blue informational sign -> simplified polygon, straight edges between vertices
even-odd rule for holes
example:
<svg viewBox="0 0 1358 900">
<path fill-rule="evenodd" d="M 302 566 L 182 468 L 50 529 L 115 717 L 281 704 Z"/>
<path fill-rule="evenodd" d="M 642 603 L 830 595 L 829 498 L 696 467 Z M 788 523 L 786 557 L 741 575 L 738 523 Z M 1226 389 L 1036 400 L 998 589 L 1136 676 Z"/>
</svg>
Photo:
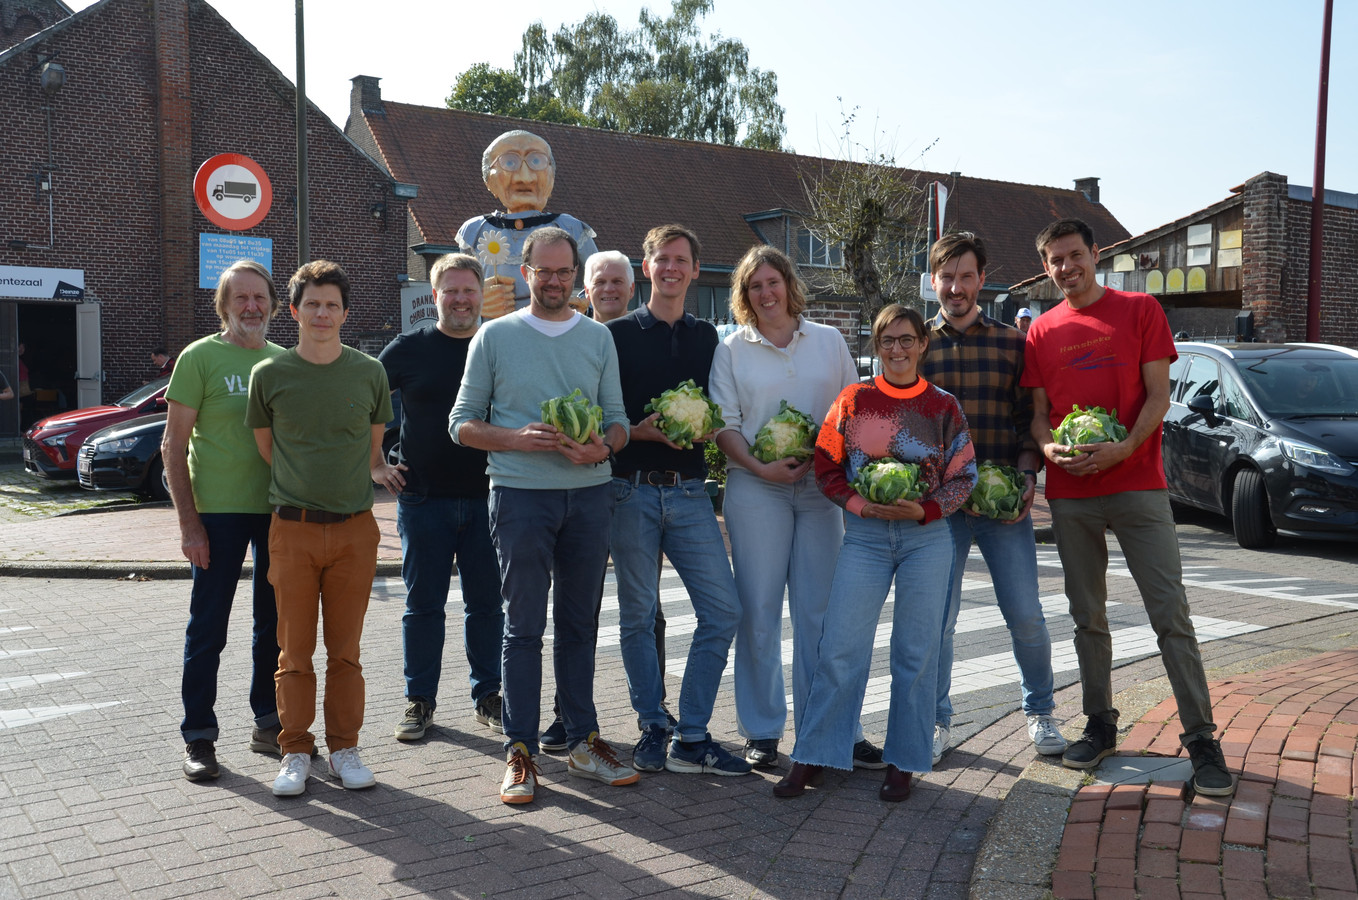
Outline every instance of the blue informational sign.
<svg viewBox="0 0 1358 900">
<path fill-rule="evenodd" d="M 199 238 L 199 288 L 215 290 L 222 272 L 236 262 L 243 259 L 255 260 L 272 273 L 272 239 L 226 234 L 214 234 L 200 233 Z"/>
</svg>

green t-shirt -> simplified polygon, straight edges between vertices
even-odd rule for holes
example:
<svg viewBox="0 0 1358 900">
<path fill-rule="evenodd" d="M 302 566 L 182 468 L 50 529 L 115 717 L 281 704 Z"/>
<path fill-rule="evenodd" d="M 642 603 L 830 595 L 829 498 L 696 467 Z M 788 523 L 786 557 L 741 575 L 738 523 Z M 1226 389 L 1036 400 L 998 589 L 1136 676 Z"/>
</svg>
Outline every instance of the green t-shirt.
<svg viewBox="0 0 1358 900">
<path fill-rule="evenodd" d="M 268 497 L 270 477 L 269 467 L 260 455 L 252 432 L 244 423 L 250 372 L 256 363 L 286 351 L 272 342 L 259 349 L 246 349 L 226 341 L 217 333 L 193 342 L 180 354 L 168 387 L 167 398 L 198 412 L 189 440 L 188 464 L 195 505 L 199 513 L 268 513 L 271 509 Z"/>
<path fill-rule="evenodd" d="M 293 349 L 263 361 L 252 369 L 245 423 L 250 428 L 272 428 L 272 475 L 268 498 L 271 504 L 342 513 L 355 513 L 370 509 L 373 503 L 370 462 L 373 425 L 385 423 L 393 417 L 387 378 L 382 365 L 375 359 L 346 345 L 335 361 L 322 365 L 307 362 Z"/>
</svg>

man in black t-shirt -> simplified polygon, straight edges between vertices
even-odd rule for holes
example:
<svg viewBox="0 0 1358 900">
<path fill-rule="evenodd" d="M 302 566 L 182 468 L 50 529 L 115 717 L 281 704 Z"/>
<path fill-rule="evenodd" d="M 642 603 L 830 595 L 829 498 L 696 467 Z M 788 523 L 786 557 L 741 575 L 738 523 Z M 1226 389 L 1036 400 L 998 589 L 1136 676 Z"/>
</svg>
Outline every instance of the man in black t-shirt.
<svg viewBox="0 0 1358 900">
<path fill-rule="evenodd" d="M 448 254 L 435 262 L 429 274 L 438 316 L 436 325 L 398 336 L 379 356 L 393 391 L 400 389 L 403 415 L 397 452 L 405 471 L 405 487 L 398 496 L 397 522 L 403 553 L 402 576 L 408 592 L 402 624 L 407 711 L 395 728 L 396 739 L 410 742 L 422 738 L 433 719 L 445 636 L 445 608 L 455 559 L 464 603 L 464 634 L 475 719 L 501 734 L 501 647 L 503 628 L 500 572 L 490 535 L 487 502 L 489 487 L 486 452 L 453 443 L 448 430 L 449 415 L 460 386 L 468 349 L 481 319 L 483 271 L 476 258 L 465 254 Z"/>
</svg>

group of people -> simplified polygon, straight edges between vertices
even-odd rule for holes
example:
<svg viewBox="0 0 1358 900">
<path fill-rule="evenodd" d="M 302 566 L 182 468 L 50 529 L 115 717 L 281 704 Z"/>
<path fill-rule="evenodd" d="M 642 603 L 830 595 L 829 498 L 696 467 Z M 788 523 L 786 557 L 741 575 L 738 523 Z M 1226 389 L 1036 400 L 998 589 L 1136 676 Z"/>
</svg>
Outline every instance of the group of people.
<svg viewBox="0 0 1358 900">
<path fill-rule="evenodd" d="M 1235 788 L 1218 743 L 1184 589 L 1160 460 L 1160 431 L 1174 349 L 1165 316 L 1152 298 L 1103 288 L 1093 276 L 1099 250 L 1084 223 L 1064 219 L 1037 237 L 1039 255 L 1066 302 L 1034 319 L 1027 335 L 984 314 L 978 304 L 987 262 L 983 241 L 968 232 L 944 236 L 929 254 L 941 311 L 930 322 L 902 304 L 880 310 L 871 331 L 882 374 L 861 381 L 841 333 L 805 317 L 806 293 L 791 260 L 773 247 L 752 247 L 731 274 L 731 309 L 739 327 L 724 339 L 683 308 L 702 256 L 698 236 L 680 224 L 655 227 L 645 236 L 641 269 L 650 297 L 632 312 L 633 264 L 614 250 L 584 260 L 585 315 L 572 306 L 580 250 L 572 233 L 547 224 L 525 238 L 520 273 L 530 295 L 527 307 L 488 321 L 481 316 L 486 272 L 472 254 L 448 254 L 430 269 L 437 323 L 394 340 L 375 361 L 338 341 L 349 303 L 347 278 L 333 262 L 307 263 L 289 281 L 288 298 L 300 342 L 287 351 L 264 338 L 279 300 L 265 270 L 245 261 L 224 272 L 215 299 L 224 330 L 185 348 L 171 378 L 164 459 L 194 577 L 183 674 L 185 774 L 191 781 L 217 777 L 216 674 L 232 598 L 246 551 L 255 550 L 252 749 L 283 756 L 274 794 L 303 794 L 316 750 L 314 653 L 320 612 L 326 649 L 325 736 L 331 773 L 348 789 L 375 783 L 356 751 L 365 698 L 358 650 L 376 559 L 373 484 L 396 493 L 407 600 L 402 626 L 407 707 L 394 736 L 405 742 L 424 737 L 437 709 L 450 576 L 459 574 L 474 719 L 504 736 L 503 802 L 531 803 L 538 788 L 542 750 L 565 750 L 567 774 L 618 787 L 657 770 L 735 777 L 778 764 L 789 711 L 782 650 L 784 597 L 791 617 L 793 750 L 775 796 L 794 797 L 823 782 L 824 769 L 885 769 L 880 798 L 896 802 L 910 795 L 912 775 L 938 764 L 950 743 L 953 644 L 966 562 L 975 543 L 991 575 L 1021 676 L 1021 704 L 1036 751 L 1088 769 L 1113 752 L 1117 740 L 1106 607 L 1106 527 L 1114 528 L 1161 644 L 1200 794 L 1227 795 Z M 1087 727 L 1069 744 L 1055 723 L 1051 643 L 1039 596 L 1031 508 L 1042 466 L 1075 629 Z M 639 733 L 627 761 L 600 734 L 593 693 L 600 608 L 610 555 L 617 584 L 621 654 Z M 674 717 L 666 704 L 661 556 L 682 579 L 695 619 Z M 681 446 L 665 435 L 648 403 L 690 379 L 719 405 L 724 425 Z M 1017 468 L 1026 480 L 1021 509 L 1011 522 L 984 518 L 964 509 L 982 460 Z M 891 696 L 883 747 L 865 739 L 861 714 L 883 605 L 895 587 L 888 645 Z M 752 451 L 758 431 L 786 403 L 821 423 L 813 452 L 765 462 Z M 1066 447 L 1051 435 L 1072 404 L 1119 409 L 1130 429 L 1124 442 Z M 886 458 L 919 466 L 920 497 L 872 503 L 851 486 L 865 465 Z M 601 426 L 580 442 L 542 420 L 542 402 L 577 391 L 602 410 Z M 733 754 L 709 730 L 720 682 L 733 655 L 735 719 L 745 752 Z M 704 440 L 726 453 L 729 556 L 705 486 Z M 542 651 L 550 599 L 556 715 L 543 730 Z M 404 404 L 400 443 L 385 457 L 380 442 L 397 388 Z"/>
</svg>

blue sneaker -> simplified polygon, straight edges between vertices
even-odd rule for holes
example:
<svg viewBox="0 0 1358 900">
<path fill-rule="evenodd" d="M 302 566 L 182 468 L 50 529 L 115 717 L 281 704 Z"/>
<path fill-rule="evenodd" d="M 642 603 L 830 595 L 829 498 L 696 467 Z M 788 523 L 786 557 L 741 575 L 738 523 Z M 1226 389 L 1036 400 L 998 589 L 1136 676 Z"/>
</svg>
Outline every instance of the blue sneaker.
<svg viewBox="0 0 1358 900">
<path fill-rule="evenodd" d="M 706 735 L 703 741 L 687 743 L 680 741 L 677 737 L 672 741 L 664 767 L 669 771 L 679 773 L 707 773 L 725 776 L 737 776 L 751 773 L 752 767 L 750 763 L 731 754 L 720 745 L 710 739 L 710 735 Z"/>
<path fill-rule="evenodd" d="M 632 767 L 638 771 L 645 772 L 658 772 L 666 769 L 665 758 L 669 734 L 663 726 L 653 725 L 644 730 L 641 737 L 634 746 L 632 756 Z"/>
</svg>

